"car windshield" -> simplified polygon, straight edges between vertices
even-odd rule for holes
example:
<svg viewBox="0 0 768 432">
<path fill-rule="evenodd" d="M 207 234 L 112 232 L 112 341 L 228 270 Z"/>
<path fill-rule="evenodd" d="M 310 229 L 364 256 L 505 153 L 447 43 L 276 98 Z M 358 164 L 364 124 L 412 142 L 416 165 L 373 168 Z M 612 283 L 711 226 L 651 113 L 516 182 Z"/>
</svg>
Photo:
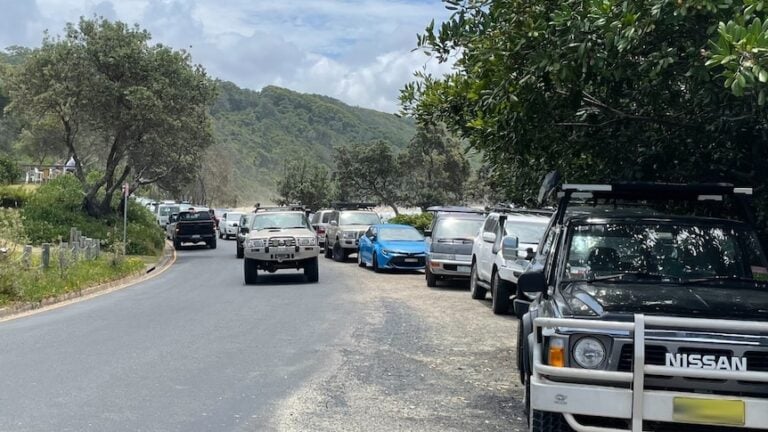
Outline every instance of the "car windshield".
<svg viewBox="0 0 768 432">
<path fill-rule="evenodd" d="M 244 215 L 241 213 L 227 213 L 226 218 L 227 221 L 239 221 L 241 216 Z"/>
<path fill-rule="evenodd" d="M 301 213 L 266 213 L 264 214 L 258 214 L 255 216 L 252 224 L 253 230 L 270 229 L 305 228 L 310 228 L 305 214 Z"/>
<path fill-rule="evenodd" d="M 174 213 L 178 213 L 179 211 L 179 207 L 177 206 L 164 206 L 159 208 L 160 217 L 161 216 L 168 216 Z"/>
<path fill-rule="evenodd" d="M 340 215 L 339 225 L 372 225 L 380 223 L 380 219 L 376 213 L 368 212 L 345 212 Z"/>
<path fill-rule="evenodd" d="M 505 235 L 517 237 L 520 243 L 534 244 L 538 244 L 546 229 L 547 225 L 547 221 L 537 222 L 518 221 L 512 220 L 507 220 L 505 224 Z"/>
<path fill-rule="evenodd" d="M 474 239 L 484 222 L 484 219 L 471 219 L 449 218 L 445 218 L 438 221 L 433 231 L 433 238 Z"/>
<path fill-rule="evenodd" d="M 424 241 L 424 238 L 422 234 L 414 228 L 410 227 L 390 227 L 386 228 L 380 228 L 378 236 L 380 240 L 389 241 L 397 240 L 404 241 Z"/>
<path fill-rule="evenodd" d="M 606 223 L 578 225 L 571 227 L 565 273 L 565 277 L 570 280 L 623 279 L 638 279 L 642 277 L 651 276 L 682 282 L 725 279 L 768 282 L 768 265 L 754 232 L 735 226 L 720 225 L 648 224 Z"/>
</svg>

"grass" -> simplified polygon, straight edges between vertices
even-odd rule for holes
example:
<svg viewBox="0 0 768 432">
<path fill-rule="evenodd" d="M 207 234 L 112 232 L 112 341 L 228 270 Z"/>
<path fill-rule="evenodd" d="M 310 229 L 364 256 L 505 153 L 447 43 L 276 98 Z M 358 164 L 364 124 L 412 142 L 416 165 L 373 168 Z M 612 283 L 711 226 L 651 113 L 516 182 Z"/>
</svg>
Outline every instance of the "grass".
<svg viewBox="0 0 768 432">
<path fill-rule="evenodd" d="M 33 302 L 40 301 L 46 298 L 77 291 L 103 283 L 114 281 L 138 272 L 146 268 L 143 260 L 131 257 L 117 260 L 106 254 L 98 259 L 89 261 L 82 260 L 72 264 L 62 271 L 52 253 L 51 266 L 48 270 L 38 269 L 39 257 L 33 258 L 32 269 L 19 271 L 19 262 L 5 263 L 0 267 L 0 306 L 16 302 Z"/>
</svg>

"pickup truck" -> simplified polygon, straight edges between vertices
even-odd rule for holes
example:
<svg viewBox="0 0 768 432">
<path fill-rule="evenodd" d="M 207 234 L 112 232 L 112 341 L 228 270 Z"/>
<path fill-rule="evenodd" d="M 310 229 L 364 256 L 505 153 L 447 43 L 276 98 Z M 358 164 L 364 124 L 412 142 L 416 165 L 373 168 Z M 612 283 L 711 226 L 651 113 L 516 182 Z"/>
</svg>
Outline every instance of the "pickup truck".
<svg viewBox="0 0 768 432">
<path fill-rule="evenodd" d="M 174 249 L 179 250 L 183 243 L 206 243 L 210 249 L 215 249 L 217 246 L 215 222 L 207 209 L 190 209 L 187 211 L 180 212 L 175 222 L 175 227 L 171 232 Z"/>
</svg>

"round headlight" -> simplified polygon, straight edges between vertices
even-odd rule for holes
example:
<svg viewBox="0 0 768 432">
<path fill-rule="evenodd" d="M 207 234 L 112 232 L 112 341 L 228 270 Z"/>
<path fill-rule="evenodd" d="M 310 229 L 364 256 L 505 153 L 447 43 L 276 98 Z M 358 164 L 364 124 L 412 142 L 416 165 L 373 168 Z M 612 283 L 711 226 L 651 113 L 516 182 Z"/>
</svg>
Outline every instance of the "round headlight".
<svg viewBox="0 0 768 432">
<path fill-rule="evenodd" d="M 587 369 L 596 369 L 602 364 L 606 356 L 606 351 L 602 342 L 597 339 L 589 337 L 585 337 L 576 342 L 573 348 L 573 357 L 576 363 L 581 367 Z"/>
</svg>

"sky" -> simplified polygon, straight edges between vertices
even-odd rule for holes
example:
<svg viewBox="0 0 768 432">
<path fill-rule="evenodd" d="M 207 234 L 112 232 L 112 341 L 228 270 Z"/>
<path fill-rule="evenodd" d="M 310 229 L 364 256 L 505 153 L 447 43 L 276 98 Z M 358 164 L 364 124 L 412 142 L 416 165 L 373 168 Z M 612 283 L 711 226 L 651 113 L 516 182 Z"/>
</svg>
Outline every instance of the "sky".
<svg viewBox="0 0 768 432">
<path fill-rule="evenodd" d="M 151 33 L 155 42 L 191 51 L 194 63 L 201 63 L 212 77 L 231 81 L 242 87 L 258 90 L 267 85 L 275 85 L 302 92 L 322 94 L 339 99 L 351 105 L 391 112 L 397 112 L 399 89 L 412 78 L 413 71 L 424 69 L 438 76 L 451 68 L 414 50 L 417 36 L 434 18 L 437 23 L 448 18 L 450 12 L 444 8 L 441 0 L 107 0 L 0 0 L 0 48 L 16 45 L 39 47 L 46 29 L 52 35 L 62 34 L 66 22 L 77 22 L 81 16 L 89 17 L 98 16 L 139 25 Z"/>
</svg>

